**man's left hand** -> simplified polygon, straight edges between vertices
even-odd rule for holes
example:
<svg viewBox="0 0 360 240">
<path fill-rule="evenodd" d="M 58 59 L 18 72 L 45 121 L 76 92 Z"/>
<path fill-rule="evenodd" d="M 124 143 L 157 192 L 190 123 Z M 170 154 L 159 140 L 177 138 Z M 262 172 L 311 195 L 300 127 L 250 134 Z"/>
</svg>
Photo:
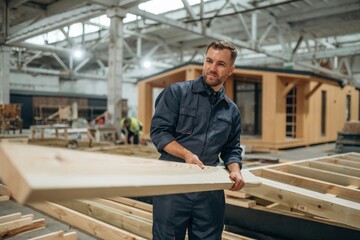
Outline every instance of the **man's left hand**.
<svg viewBox="0 0 360 240">
<path fill-rule="evenodd" d="M 244 187 L 245 183 L 243 179 L 242 175 L 240 171 L 232 171 L 229 176 L 231 180 L 235 181 L 234 182 L 233 186 L 229 189 L 232 191 L 238 191 Z"/>
</svg>

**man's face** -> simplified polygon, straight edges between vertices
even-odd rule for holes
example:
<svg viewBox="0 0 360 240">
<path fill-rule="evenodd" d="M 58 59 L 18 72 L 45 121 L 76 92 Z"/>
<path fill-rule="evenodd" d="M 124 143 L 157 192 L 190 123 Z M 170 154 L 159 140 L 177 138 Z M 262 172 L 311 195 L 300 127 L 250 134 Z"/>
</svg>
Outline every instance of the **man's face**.
<svg viewBox="0 0 360 240">
<path fill-rule="evenodd" d="M 213 88 L 216 91 L 220 90 L 226 79 L 232 74 L 235 69 L 234 65 L 231 62 L 231 54 L 230 50 L 226 49 L 221 50 L 219 49 L 210 48 L 207 53 L 205 57 L 203 68 L 203 75 L 207 84 Z"/>
</svg>

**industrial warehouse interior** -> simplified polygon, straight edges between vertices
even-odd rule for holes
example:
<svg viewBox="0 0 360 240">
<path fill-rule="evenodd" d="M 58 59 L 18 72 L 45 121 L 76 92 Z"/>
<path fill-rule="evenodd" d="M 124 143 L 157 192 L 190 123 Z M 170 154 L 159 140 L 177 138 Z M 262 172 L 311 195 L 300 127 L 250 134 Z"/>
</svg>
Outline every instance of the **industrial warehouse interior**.
<svg viewBox="0 0 360 240">
<path fill-rule="evenodd" d="M 223 190 L 225 199 L 224 225 L 220 237 L 194 237 L 192 227 L 188 228 L 184 239 L 265 240 L 279 240 L 360 239 L 360 0 L 54 0 L 0 0 L 0 239 L 22 240 L 69 239 L 87 240 L 98 239 L 168 239 L 154 234 L 155 218 L 154 196 Z M 223 40 L 234 45 L 238 53 L 232 70 L 224 78 L 218 95 L 225 92 L 226 100 L 204 111 L 198 102 L 190 102 L 193 108 L 170 105 L 184 100 L 164 96 L 175 89 L 170 86 L 183 86 L 187 83 L 196 84 L 195 79 L 203 79 L 208 99 L 215 88 L 208 84 L 207 65 L 213 64 L 211 42 Z M 167 149 L 162 143 L 166 138 L 155 139 L 154 135 L 160 128 L 155 118 L 170 122 L 170 113 L 178 116 L 175 123 L 191 119 L 193 130 L 200 124 L 201 115 L 214 114 L 218 116 L 206 120 L 204 145 L 183 145 L 199 151 L 199 160 L 205 163 L 204 169 Z M 241 141 L 236 138 L 233 147 L 242 151 L 235 153 L 242 162 L 241 171 L 244 187 L 236 191 L 229 190 L 234 186 L 233 169 L 228 166 L 227 144 L 238 131 Z M 175 125 L 170 134 L 178 141 L 197 138 L 197 131 L 190 132 Z M 215 112 L 225 102 L 239 110 L 241 118 Z M 216 167 L 200 157 L 200 153 L 212 151 L 211 143 L 216 146 L 215 156 L 220 162 Z M 231 130 L 212 134 L 224 124 Z M 218 76 L 223 71 L 211 66 L 212 75 Z M 167 155 L 175 155 L 181 162 L 167 159 Z M 218 52 L 230 52 L 220 48 Z"/>
</svg>

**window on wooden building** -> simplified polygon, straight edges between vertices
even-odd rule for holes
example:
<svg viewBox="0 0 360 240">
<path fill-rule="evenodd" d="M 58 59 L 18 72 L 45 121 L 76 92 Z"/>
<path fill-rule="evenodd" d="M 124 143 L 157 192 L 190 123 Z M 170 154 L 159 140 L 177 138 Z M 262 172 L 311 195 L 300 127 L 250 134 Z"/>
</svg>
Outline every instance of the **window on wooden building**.
<svg viewBox="0 0 360 240">
<path fill-rule="evenodd" d="M 326 105 L 327 93 L 326 91 L 322 91 L 321 96 L 321 135 L 324 136 L 326 135 Z"/>
<path fill-rule="evenodd" d="M 238 76 L 234 78 L 234 91 L 235 101 L 241 113 L 242 134 L 249 135 L 261 135 L 261 101 L 262 97 L 261 90 L 261 78 L 256 76 Z"/>
<path fill-rule="evenodd" d="M 295 87 L 287 94 L 286 99 L 286 136 L 292 138 L 296 138 L 296 100 L 297 102 L 296 95 L 296 87 Z"/>
<path fill-rule="evenodd" d="M 347 95 L 346 100 L 346 121 L 350 121 L 351 115 L 351 95 Z"/>
</svg>

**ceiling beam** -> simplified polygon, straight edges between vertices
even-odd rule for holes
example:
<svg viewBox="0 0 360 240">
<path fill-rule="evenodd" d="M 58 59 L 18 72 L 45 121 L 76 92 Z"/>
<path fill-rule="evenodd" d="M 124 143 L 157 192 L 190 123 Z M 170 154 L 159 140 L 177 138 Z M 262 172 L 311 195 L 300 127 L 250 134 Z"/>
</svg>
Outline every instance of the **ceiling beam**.
<svg viewBox="0 0 360 240">
<path fill-rule="evenodd" d="M 7 44 L 11 44 L 17 42 L 22 41 L 27 39 L 65 26 L 74 23 L 78 22 L 104 14 L 105 10 L 102 6 L 87 6 L 84 7 L 46 18 L 44 18 L 29 26 L 17 32 L 10 32 L 6 42 Z"/>
</svg>

